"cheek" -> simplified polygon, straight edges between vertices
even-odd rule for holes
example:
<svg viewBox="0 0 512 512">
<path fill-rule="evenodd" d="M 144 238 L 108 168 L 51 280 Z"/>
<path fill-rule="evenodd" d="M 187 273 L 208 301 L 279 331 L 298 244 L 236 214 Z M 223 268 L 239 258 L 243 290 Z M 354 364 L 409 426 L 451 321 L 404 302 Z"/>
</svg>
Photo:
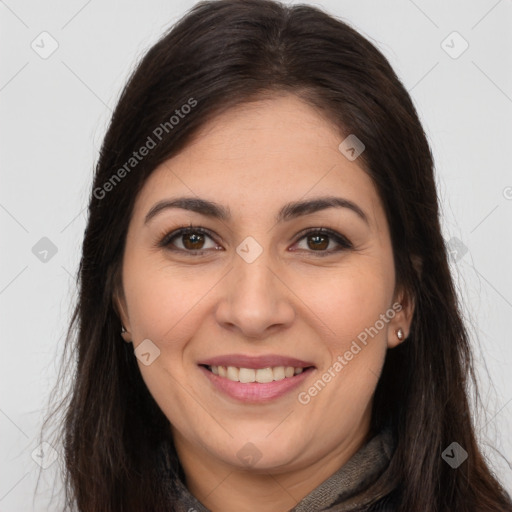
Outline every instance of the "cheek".
<svg viewBox="0 0 512 512">
<path fill-rule="evenodd" d="M 323 324 L 322 330 L 324 339 L 339 353 L 347 344 L 376 323 L 389 307 L 393 291 L 393 276 L 385 272 L 382 266 L 362 265 L 358 267 L 345 267 L 336 272 L 330 272 L 328 277 L 322 278 L 319 273 L 316 279 L 301 277 L 297 277 L 297 285 L 298 295 L 305 297 L 304 301 L 317 318 L 318 324 Z"/>
<path fill-rule="evenodd" d="M 147 259 L 144 266 L 140 264 L 135 271 L 135 260 L 127 261 L 125 287 L 135 348 L 142 340 L 149 339 L 157 346 L 160 352 L 158 357 L 151 364 L 147 366 L 138 361 L 139 369 L 147 387 L 163 412 L 172 422 L 179 425 L 182 419 L 176 417 L 176 411 L 188 410 L 192 416 L 201 412 L 195 409 L 196 403 L 190 397 L 189 393 L 183 391 L 183 384 L 187 379 L 187 370 L 184 361 L 189 340 L 193 337 L 200 323 L 200 318 L 204 313 L 201 300 L 214 283 L 213 278 L 211 283 L 194 276 L 188 269 L 175 269 L 165 264 L 148 265 Z"/>
<path fill-rule="evenodd" d="M 135 339 L 140 340 L 147 337 L 161 344 L 165 340 L 183 338 L 183 330 L 190 327 L 191 321 L 201 308 L 201 300 L 214 285 L 217 279 L 211 274 L 202 273 L 202 277 L 198 277 L 194 269 L 172 268 L 165 264 L 149 265 L 147 261 L 142 266 L 134 258 L 133 262 L 128 261 L 125 268 L 125 284 L 129 315 Z"/>
</svg>

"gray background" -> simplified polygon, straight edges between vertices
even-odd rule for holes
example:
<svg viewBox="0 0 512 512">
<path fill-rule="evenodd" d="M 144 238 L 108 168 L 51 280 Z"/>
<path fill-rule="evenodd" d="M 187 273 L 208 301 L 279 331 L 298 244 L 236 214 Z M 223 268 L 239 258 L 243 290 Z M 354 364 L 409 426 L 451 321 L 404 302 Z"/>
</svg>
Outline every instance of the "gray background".
<svg viewBox="0 0 512 512">
<path fill-rule="evenodd" d="M 194 2 L 153 0 L 142 2 L 111 0 L 26 1 L 0 0 L 0 84 L 1 154 L 0 222 L 1 230 L 0 304 L 2 335 L 0 414 L 0 511 L 57 510 L 57 501 L 47 505 L 58 463 L 43 470 L 38 495 L 32 498 L 41 460 L 48 464 L 61 448 L 38 448 L 38 434 L 49 391 L 55 376 L 70 311 L 92 173 L 103 134 L 120 90 L 137 59 Z M 512 313 L 512 274 L 510 270 L 512 203 L 512 56 L 512 0 L 434 1 L 326 1 L 316 4 L 343 18 L 373 41 L 387 57 L 412 96 L 424 124 L 434 153 L 442 212 L 443 233 L 453 249 L 452 266 L 473 341 L 487 417 L 478 416 L 479 434 L 484 450 L 507 489 L 512 493 L 512 467 L 496 453 L 498 449 L 512 462 L 512 346 L 510 332 Z M 52 45 L 59 44 L 55 52 L 47 57 Z"/>
</svg>

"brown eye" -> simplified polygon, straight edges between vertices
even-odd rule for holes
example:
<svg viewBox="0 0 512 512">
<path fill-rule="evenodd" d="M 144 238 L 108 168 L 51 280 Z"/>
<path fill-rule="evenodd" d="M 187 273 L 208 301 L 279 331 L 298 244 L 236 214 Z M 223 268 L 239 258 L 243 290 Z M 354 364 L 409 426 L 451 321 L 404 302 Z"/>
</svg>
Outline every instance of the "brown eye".
<svg viewBox="0 0 512 512">
<path fill-rule="evenodd" d="M 327 248 L 329 244 L 329 236 L 322 234 L 318 235 L 309 235 L 306 237 L 310 243 L 308 243 L 308 247 L 315 250 L 327 249 Z"/>
<path fill-rule="evenodd" d="M 205 236 L 199 233 L 187 233 L 182 235 L 181 234 L 183 243 L 186 249 L 195 250 L 202 249 L 202 245 L 204 244 L 204 240 Z"/>
<path fill-rule="evenodd" d="M 305 239 L 307 245 L 306 252 L 316 252 L 318 256 L 324 256 L 344 250 L 352 248 L 352 243 L 342 235 L 338 233 L 325 228 L 317 228 L 306 231 L 299 240 L 300 241 Z M 326 250 L 333 241 L 342 248 Z"/>
<path fill-rule="evenodd" d="M 213 247 L 204 247 L 207 239 L 213 240 L 212 238 L 205 229 L 198 227 L 186 227 L 173 232 L 165 236 L 159 245 L 174 250 L 194 253 L 196 250 L 200 252 L 205 250 L 219 247 L 214 242 Z"/>
</svg>

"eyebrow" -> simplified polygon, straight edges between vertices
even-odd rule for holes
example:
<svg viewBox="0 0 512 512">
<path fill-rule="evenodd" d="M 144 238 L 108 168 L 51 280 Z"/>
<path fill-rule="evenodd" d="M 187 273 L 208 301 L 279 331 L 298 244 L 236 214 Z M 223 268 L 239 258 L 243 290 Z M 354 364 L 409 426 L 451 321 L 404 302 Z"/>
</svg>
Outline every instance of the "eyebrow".
<svg viewBox="0 0 512 512">
<path fill-rule="evenodd" d="M 332 196 L 325 196 L 308 200 L 291 202 L 283 206 L 278 213 L 275 220 L 278 223 L 290 220 L 330 208 L 346 208 L 351 210 L 357 214 L 365 223 L 369 225 L 368 217 L 365 213 L 356 203 L 344 198 Z M 229 208 L 209 200 L 193 197 L 181 197 L 177 198 L 163 200 L 155 204 L 146 215 L 144 223 L 146 224 L 157 215 L 165 210 L 177 208 L 195 212 L 210 218 L 226 221 L 231 221 L 231 214 Z"/>
</svg>

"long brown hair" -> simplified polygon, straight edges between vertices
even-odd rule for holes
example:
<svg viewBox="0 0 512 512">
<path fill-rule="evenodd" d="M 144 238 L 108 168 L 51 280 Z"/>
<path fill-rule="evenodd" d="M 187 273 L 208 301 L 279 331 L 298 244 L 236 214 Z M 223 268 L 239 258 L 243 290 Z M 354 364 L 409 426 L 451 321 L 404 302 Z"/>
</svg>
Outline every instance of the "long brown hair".
<svg viewBox="0 0 512 512">
<path fill-rule="evenodd" d="M 183 148 L 199 128 L 221 112 L 252 99 L 283 92 L 297 95 L 335 123 L 343 134 L 357 134 L 366 147 L 359 160 L 376 185 L 388 219 L 396 265 L 397 286 L 403 287 L 416 304 L 409 339 L 389 352 L 375 393 L 371 427 L 374 431 L 391 424 L 397 447 L 390 465 L 390 474 L 400 482 L 400 511 L 512 511 L 510 499 L 489 468 L 478 445 L 469 403 L 470 384 L 477 388 L 468 336 L 457 300 L 439 220 L 439 208 L 430 148 L 413 103 L 385 57 L 367 40 L 347 24 L 315 7 L 303 5 L 288 6 L 269 0 L 220 0 L 199 3 L 148 51 L 125 86 L 112 117 L 95 171 L 77 281 L 79 294 L 67 335 L 64 372 L 71 376 L 70 390 L 54 409 L 49 419 L 61 412 L 64 416 L 60 430 L 65 452 L 66 506 L 84 512 L 170 510 L 157 474 L 156 449 L 165 440 L 171 442 L 169 423 L 145 386 L 134 357 L 132 344 L 123 343 L 113 297 L 117 290 L 126 234 L 136 196 L 153 169 Z M 467 451 L 467 461 L 453 470 L 440 455 L 454 441 Z M 150 136 L 156 144 L 145 157 L 127 166 L 134 151 L 146 144 Z M 186 115 L 176 117 L 176 108 L 194 103 Z"/>
</svg>

